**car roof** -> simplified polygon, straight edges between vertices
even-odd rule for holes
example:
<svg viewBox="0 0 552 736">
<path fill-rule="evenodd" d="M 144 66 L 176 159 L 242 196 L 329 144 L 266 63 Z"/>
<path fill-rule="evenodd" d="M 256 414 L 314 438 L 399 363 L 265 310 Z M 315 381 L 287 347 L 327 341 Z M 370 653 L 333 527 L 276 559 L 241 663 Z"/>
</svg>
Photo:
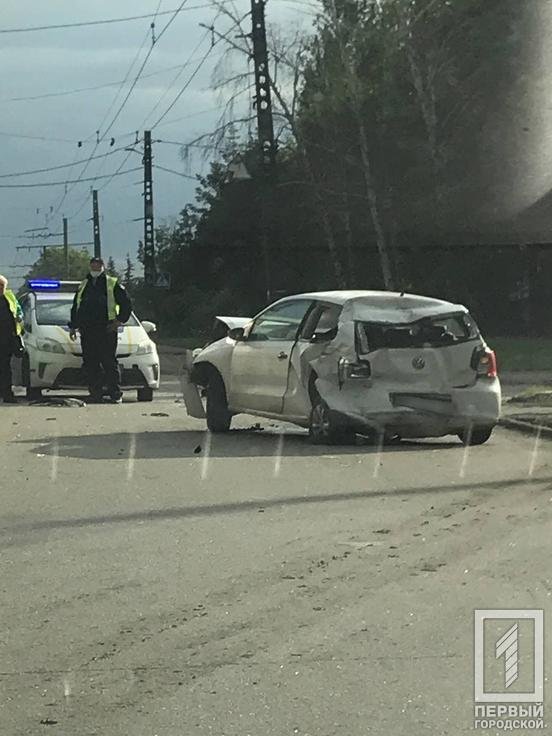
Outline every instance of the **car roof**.
<svg viewBox="0 0 552 736">
<path fill-rule="evenodd" d="M 278 301 L 282 302 L 289 300 L 303 298 L 313 299 L 341 305 L 351 301 L 361 301 L 363 305 L 381 308 L 410 309 L 414 308 L 451 306 L 459 307 L 446 301 L 429 297 L 401 292 L 369 290 L 336 290 L 332 291 L 311 292 L 288 296 Z"/>
<path fill-rule="evenodd" d="M 73 301 L 75 294 L 70 292 L 59 292 L 55 291 L 49 292 L 31 291 L 27 294 L 33 294 L 37 300 L 43 301 L 54 300 L 58 301 L 60 300 Z"/>
<path fill-rule="evenodd" d="M 312 292 L 283 298 L 279 303 L 295 299 L 311 299 L 335 304 L 343 307 L 340 319 L 346 321 L 350 320 L 389 323 L 411 323 L 419 319 L 441 315 L 468 311 L 464 306 L 429 297 L 399 292 L 360 290 L 344 290 L 340 291 Z"/>
</svg>

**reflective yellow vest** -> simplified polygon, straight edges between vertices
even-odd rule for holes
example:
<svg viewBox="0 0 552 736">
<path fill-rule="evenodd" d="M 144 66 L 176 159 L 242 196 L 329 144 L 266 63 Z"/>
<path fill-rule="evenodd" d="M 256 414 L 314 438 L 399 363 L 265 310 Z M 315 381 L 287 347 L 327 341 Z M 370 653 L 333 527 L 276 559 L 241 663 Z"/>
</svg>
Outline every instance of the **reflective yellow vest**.
<svg viewBox="0 0 552 736">
<path fill-rule="evenodd" d="M 108 321 L 112 321 L 116 319 L 119 313 L 120 309 L 115 299 L 115 288 L 118 278 L 106 275 L 107 287 L 107 315 Z M 77 292 L 77 309 L 79 309 L 84 291 L 89 282 L 87 278 L 81 282 L 81 283 Z"/>
<path fill-rule="evenodd" d="M 4 295 L 8 303 L 11 312 L 14 318 L 16 329 L 16 334 L 21 335 L 23 331 L 23 315 L 21 307 L 13 291 L 7 289 L 4 291 Z"/>
</svg>

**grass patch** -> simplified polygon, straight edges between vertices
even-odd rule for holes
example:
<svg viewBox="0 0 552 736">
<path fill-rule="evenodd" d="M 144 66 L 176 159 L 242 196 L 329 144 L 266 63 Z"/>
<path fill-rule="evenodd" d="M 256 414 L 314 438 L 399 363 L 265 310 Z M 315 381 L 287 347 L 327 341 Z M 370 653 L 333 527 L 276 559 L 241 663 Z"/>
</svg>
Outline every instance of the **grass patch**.
<svg viewBox="0 0 552 736">
<path fill-rule="evenodd" d="M 552 338 L 518 338 L 496 337 L 486 339 L 487 343 L 497 354 L 499 372 L 504 371 L 548 371 L 552 372 Z"/>
</svg>

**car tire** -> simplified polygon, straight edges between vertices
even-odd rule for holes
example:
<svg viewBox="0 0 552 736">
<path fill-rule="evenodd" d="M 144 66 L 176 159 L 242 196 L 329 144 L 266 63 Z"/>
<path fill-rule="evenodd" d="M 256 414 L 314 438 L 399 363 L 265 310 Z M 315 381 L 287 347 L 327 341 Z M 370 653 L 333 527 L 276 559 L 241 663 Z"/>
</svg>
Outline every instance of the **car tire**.
<svg viewBox="0 0 552 736">
<path fill-rule="evenodd" d="M 311 411 L 309 427 L 309 436 L 312 443 L 317 445 L 332 444 L 353 444 L 356 439 L 356 434 L 354 430 L 345 426 L 336 426 L 332 418 L 328 405 L 320 397 L 316 397 L 313 403 Z"/>
<path fill-rule="evenodd" d="M 137 398 L 138 402 L 151 402 L 153 399 L 153 389 L 148 387 L 144 387 L 146 388 L 141 388 L 137 390 Z"/>
<path fill-rule="evenodd" d="M 230 428 L 232 416 L 229 410 L 224 383 L 218 371 L 212 370 L 209 375 L 208 382 L 206 388 L 206 418 L 208 430 L 214 433 L 220 433 L 227 432 Z"/>
<path fill-rule="evenodd" d="M 471 430 L 467 429 L 457 434 L 464 446 L 474 446 L 481 445 L 487 442 L 490 438 L 494 429 L 494 425 L 493 427 L 483 427 L 475 428 Z"/>
</svg>

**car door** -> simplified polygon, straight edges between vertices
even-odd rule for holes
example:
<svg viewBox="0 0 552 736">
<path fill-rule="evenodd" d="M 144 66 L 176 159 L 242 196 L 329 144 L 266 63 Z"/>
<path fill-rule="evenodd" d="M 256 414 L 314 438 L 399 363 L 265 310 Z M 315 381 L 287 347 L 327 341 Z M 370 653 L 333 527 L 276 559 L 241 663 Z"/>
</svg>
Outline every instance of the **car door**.
<svg viewBox="0 0 552 736">
<path fill-rule="evenodd" d="M 339 317 L 342 310 L 342 305 L 317 301 L 310 311 L 301 328 L 298 340 L 292 353 L 287 389 L 284 399 L 283 413 L 287 416 L 299 416 L 308 417 L 311 407 L 308 386 L 312 370 L 311 363 L 324 354 L 337 333 Z"/>
<path fill-rule="evenodd" d="M 282 413 L 283 401 L 287 386 L 291 353 L 301 326 L 313 302 L 307 299 L 295 299 L 280 303 L 268 308 L 256 318 L 243 341 L 238 342 L 234 348 L 232 356 L 228 396 L 230 408 L 244 410 L 256 410 L 271 413 Z"/>
</svg>

